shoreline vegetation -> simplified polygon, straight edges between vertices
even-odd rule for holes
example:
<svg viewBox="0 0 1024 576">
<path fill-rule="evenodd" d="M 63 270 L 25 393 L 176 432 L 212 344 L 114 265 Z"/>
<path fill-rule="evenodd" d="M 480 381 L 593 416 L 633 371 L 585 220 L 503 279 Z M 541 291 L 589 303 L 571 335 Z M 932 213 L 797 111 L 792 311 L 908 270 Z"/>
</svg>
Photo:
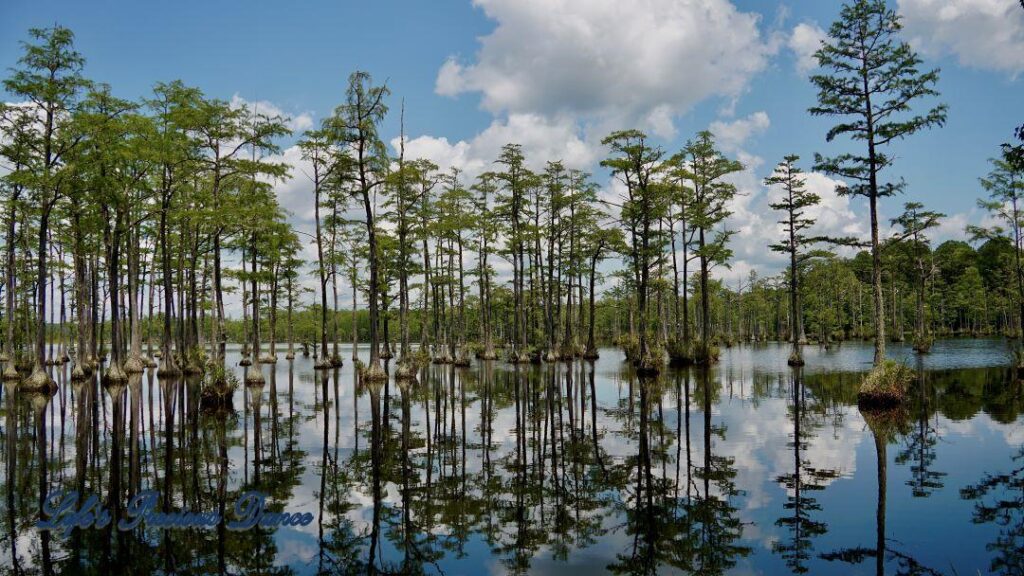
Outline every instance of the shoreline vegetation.
<svg viewBox="0 0 1024 576">
<path fill-rule="evenodd" d="M 468 366 L 472 357 L 526 364 L 597 357 L 599 344 L 619 345 L 642 376 L 654 376 L 667 366 L 712 365 L 736 342 L 789 341 L 789 365 L 802 366 L 802 346 L 868 338 L 874 341 L 874 370 L 864 378 L 861 401 L 879 407 L 898 404 L 914 371 L 885 362 L 887 342 L 910 339 L 916 352 L 926 355 L 936 337 L 991 334 L 1020 339 L 1024 305 L 1020 201 L 1024 192 L 1024 128 L 1007 144 L 994 143 L 991 173 L 979 176 L 979 206 L 989 212 L 993 226 L 965 228 L 963 238 L 932 246 L 929 235 L 946 217 L 918 202 L 905 202 L 887 233 L 878 208 L 906 186 L 889 145 L 943 127 L 947 111 L 936 89 L 940 71 L 927 69 L 902 36 L 899 17 L 883 0 L 857 0 L 845 4 L 817 53 L 817 103 L 807 112 L 835 121 L 810 162 L 787 154 L 766 180 L 780 227 L 768 247 L 787 258 L 786 270 L 767 277 L 754 272 L 734 284 L 719 279 L 732 260 L 729 206 L 738 192 L 732 178 L 746 168 L 719 147 L 712 132 L 699 131 L 680 150 L 666 150 L 640 130 L 616 130 L 602 140 L 608 156 L 600 163 L 618 185 L 603 193 L 593 176 L 553 159 L 528 158 L 519 143 L 505 144 L 489 170 L 473 178 L 406 155 L 403 104 L 398 149 L 390 152 L 379 129 L 398 99 L 363 70 L 352 73 L 337 108 L 315 128 L 293 135 L 285 118 L 211 97 L 180 80 L 163 82 L 136 100 L 121 99 L 109 85 L 88 79 L 71 30 L 60 26 L 29 30 L 20 59 L 2 82 L 13 102 L 0 105 L 0 206 L 3 223 L 3 377 L 21 389 L 51 392 L 57 387 L 46 366 L 72 362 L 72 380 L 82 381 L 101 368 L 104 384 L 122 391 L 131 376 L 157 364 L 159 377 L 206 373 L 209 386 L 232 388 L 237 384 L 224 366 L 227 342 L 243 341 L 244 384 L 263 385 L 262 365 L 313 353 L 317 370 L 343 365 L 338 342 L 366 340 L 367 362 L 358 366 L 362 380 L 375 386 L 388 377 L 381 364 L 395 358 L 397 379 L 409 385 L 425 363 Z M 870 238 L 815 236 L 812 212 L 822 199 L 806 187 L 805 169 L 842 181 L 837 193 L 865 199 Z M 308 208 L 315 213 L 315 235 L 294 229 L 273 185 L 289 178 L 307 178 Z M 295 137 L 312 173 L 295 174 L 275 156 L 288 137 Z M 241 320 L 225 315 L 227 298 L 239 298 L 244 311 Z M 303 244 L 316 244 L 316 260 L 302 261 Z M 317 279 L 313 291 L 303 281 L 310 273 Z M 1024 353 L 1011 361 L 1024 369 Z"/>
</svg>

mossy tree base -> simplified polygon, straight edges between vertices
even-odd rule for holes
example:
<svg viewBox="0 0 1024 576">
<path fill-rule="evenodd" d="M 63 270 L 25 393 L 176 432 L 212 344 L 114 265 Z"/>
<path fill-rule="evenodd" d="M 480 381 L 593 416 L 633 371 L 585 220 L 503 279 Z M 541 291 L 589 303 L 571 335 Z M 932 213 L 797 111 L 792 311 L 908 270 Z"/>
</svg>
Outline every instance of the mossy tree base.
<svg viewBox="0 0 1024 576">
<path fill-rule="evenodd" d="M 245 384 L 248 386 L 261 386 L 265 383 L 265 379 L 261 369 L 258 367 L 254 367 L 247 371 L 245 378 Z"/>
<path fill-rule="evenodd" d="M 162 366 L 157 370 L 157 378 L 173 378 L 181 376 L 181 371 L 176 365 L 166 362 L 164 362 Z"/>
<path fill-rule="evenodd" d="M 932 339 L 916 339 L 913 345 L 914 352 L 921 354 L 926 354 L 930 352 L 932 345 Z"/>
<path fill-rule="evenodd" d="M 413 383 L 417 381 L 418 371 L 417 364 L 414 358 L 409 357 L 405 357 L 398 361 L 398 366 L 396 372 L 396 380 L 400 382 Z"/>
<path fill-rule="evenodd" d="M 907 388 L 915 377 L 913 370 L 906 366 L 891 360 L 887 360 L 881 364 L 875 367 L 865 376 L 858 394 L 858 405 L 863 409 L 889 409 L 901 406 L 905 400 Z"/>
<path fill-rule="evenodd" d="M 387 380 L 387 374 L 380 365 L 379 363 L 371 363 L 371 364 L 362 368 L 359 373 L 361 382 L 367 385 L 370 385 L 382 383 Z"/>
<path fill-rule="evenodd" d="M 186 364 L 182 370 L 183 373 L 187 375 L 199 375 L 203 373 L 203 368 L 197 363 L 193 361 Z"/>
<path fill-rule="evenodd" d="M 48 394 L 57 391 L 57 385 L 49 374 L 40 366 L 36 366 L 30 376 L 19 383 L 18 388 L 23 391 L 27 392 Z"/>
<path fill-rule="evenodd" d="M 128 381 L 128 375 L 122 368 L 115 363 L 109 366 L 102 379 L 104 385 L 111 386 L 122 385 Z"/>
<path fill-rule="evenodd" d="M 16 381 L 21 379 L 21 377 L 13 363 L 8 362 L 5 367 L 1 378 L 5 381 Z"/>
<path fill-rule="evenodd" d="M 128 374 L 136 374 L 144 372 L 146 365 L 142 358 L 136 355 L 131 355 L 124 365 L 124 371 Z"/>
</svg>

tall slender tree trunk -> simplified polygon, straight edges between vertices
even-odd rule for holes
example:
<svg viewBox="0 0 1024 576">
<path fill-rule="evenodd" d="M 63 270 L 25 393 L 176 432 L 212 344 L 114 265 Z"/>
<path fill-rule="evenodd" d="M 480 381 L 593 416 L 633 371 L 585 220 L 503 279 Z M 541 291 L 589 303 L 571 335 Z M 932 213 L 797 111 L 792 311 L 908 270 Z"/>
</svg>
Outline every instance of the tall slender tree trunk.
<svg viewBox="0 0 1024 576">
<path fill-rule="evenodd" d="M 18 374 L 15 368 L 17 353 L 15 346 L 15 334 L 16 286 L 17 268 L 15 242 L 17 211 L 17 204 L 20 193 L 21 187 L 16 185 L 13 189 L 9 205 L 6 239 L 6 320 L 5 352 L 7 357 L 7 361 L 3 375 L 4 379 L 18 379 Z"/>
</svg>

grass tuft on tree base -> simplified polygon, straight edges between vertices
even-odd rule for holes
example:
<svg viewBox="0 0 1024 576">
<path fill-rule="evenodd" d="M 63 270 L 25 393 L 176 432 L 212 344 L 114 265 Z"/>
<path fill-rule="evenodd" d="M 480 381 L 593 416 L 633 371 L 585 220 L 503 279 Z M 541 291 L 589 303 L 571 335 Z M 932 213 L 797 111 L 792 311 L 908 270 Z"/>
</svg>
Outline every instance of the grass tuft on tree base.
<svg viewBox="0 0 1024 576">
<path fill-rule="evenodd" d="M 904 402 L 907 388 L 915 377 L 915 373 L 907 366 L 892 360 L 886 360 L 881 364 L 875 367 L 865 376 L 858 394 L 858 405 L 865 407 L 876 407 L 881 408 L 899 406 Z"/>
</svg>

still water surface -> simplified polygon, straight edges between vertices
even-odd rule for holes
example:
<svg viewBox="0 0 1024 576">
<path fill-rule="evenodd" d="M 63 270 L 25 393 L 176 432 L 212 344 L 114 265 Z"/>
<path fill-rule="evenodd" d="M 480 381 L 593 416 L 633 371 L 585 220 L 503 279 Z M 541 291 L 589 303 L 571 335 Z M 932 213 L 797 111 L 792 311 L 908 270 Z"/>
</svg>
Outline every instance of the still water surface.
<svg viewBox="0 0 1024 576">
<path fill-rule="evenodd" d="M 807 367 L 799 371 L 787 367 L 785 345 L 747 345 L 727 349 L 715 368 L 672 370 L 642 385 L 615 349 L 603 349 L 599 361 L 515 366 L 500 362 L 476 362 L 469 368 L 429 365 L 411 387 L 391 381 L 377 389 L 357 385 L 349 350 L 343 368 L 314 373 L 311 357 L 264 366 L 265 386 L 235 391 L 232 410 L 203 409 L 198 378 L 159 380 L 149 373 L 135 378 L 121 395 L 96 385 L 65 385 L 67 367 L 54 369 L 61 390 L 49 401 L 2 387 L 0 457 L 0 573 L 322 574 L 371 573 L 496 574 L 696 573 L 701 574 L 1024 574 L 1024 387 L 1007 371 L 1007 344 L 999 340 L 940 341 L 923 360 L 900 346 L 890 352 L 921 372 L 905 411 L 863 414 L 855 405 L 858 382 L 871 363 L 870 343 L 847 343 L 831 351 L 807 347 Z M 122 517 L 130 496 L 149 488 L 160 492 L 160 505 L 172 510 L 217 511 L 231 518 L 231 504 L 249 489 L 265 492 L 273 511 L 312 513 L 309 525 L 246 530 L 75 530 L 67 537 L 39 532 L 40 495 L 62 489 L 96 494 L 113 515 Z"/>
</svg>

